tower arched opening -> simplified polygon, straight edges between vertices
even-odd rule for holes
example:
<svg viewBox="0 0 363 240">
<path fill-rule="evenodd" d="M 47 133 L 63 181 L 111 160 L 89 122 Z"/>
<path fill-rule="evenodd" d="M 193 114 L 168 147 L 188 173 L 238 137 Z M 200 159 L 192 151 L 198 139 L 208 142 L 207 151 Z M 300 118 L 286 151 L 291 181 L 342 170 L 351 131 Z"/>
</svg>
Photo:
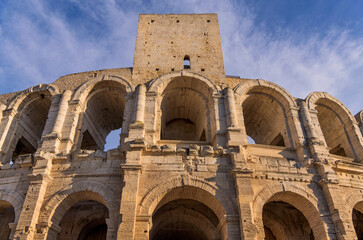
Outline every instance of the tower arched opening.
<svg viewBox="0 0 363 240">
<path fill-rule="evenodd" d="M 249 137 L 253 139 L 256 144 L 272 145 L 277 146 L 287 147 L 291 147 L 288 130 L 287 129 L 288 127 L 283 105 L 276 99 L 269 95 L 262 93 L 252 91 L 247 94 L 247 98 L 242 102 L 243 116 L 245 125 L 246 133 Z"/>
<path fill-rule="evenodd" d="M 51 105 L 52 99 L 51 94 L 47 91 L 41 91 L 32 93 L 25 98 L 17 108 L 18 113 L 14 119 L 15 130 L 11 139 L 9 149 L 6 156 L 7 162 L 11 161 L 16 163 L 18 156 L 24 156 L 31 157 L 32 154 L 35 153 L 38 147 L 48 118 L 48 113 Z"/>
<path fill-rule="evenodd" d="M 177 77 L 170 81 L 162 93 L 162 99 L 160 104 L 161 108 L 161 129 L 160 138 L 163 140 L 178 140 L 201 141 L 206 141 L 211 142 L 211 137 L 212 133 L 211 128 L 213 107 L 212 102 L 212 93 L 208 86 L 203 82 L 195 78 L 182 76 L 183 77 Z"/>
<path fill-rule="evenodd" d="M 82 123 L 79 141 L 79 148 L 85 150 L 104 150 L 107 136 L 113 131 L 122 127 L 125 107 L 125 98 L 126 92 L 124 86 L 117 82 L 111 81 L 105 81 L 97 84 L 93 87 L 86 99 L 85 108 L 82 118 Z"/>
<path fill-rule="evenodd" d="M 9 226 L 9 223 L 13 223 L 15 219 L 15 213 L 14 208 L 11 203 L 8 202 L 3 200 L 0 200 L 0 240 L 8 240 L 10 236 L 11 232 L 11 230 Z"/>
</svg>

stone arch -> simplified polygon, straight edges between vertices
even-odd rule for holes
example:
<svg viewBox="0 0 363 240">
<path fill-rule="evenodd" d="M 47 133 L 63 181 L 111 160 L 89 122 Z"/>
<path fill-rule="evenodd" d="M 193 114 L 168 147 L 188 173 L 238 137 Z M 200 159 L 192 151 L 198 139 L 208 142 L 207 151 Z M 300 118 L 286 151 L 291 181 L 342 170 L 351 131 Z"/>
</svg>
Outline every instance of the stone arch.
<svg viewBox="0 0 363 240">
<path fill-rule="evenodd" d="M 147 193 L 143 197 L 137 207 L 137 212 L 139 216 L 149 216 L 154 218 L 154 214 L 159 215 L 159 210 L 171 203 L 178 201 L 184 201 L 188 204 L 192 201 L 202 204 L 214 214 L 217 224 L 219 233 L 222 239 L 235 238 L 240 238 L 240 233 L 239 216 L 237 207 L 233 197 L 224 193 L 221 187 L 213 185 L 203 180 L 193 176 L 187 175 L 182 175 L 180 176 L 169 179 L 155 186 Z M 152 233 L 155 233 L 155 228 L 153 228 Z M 214 218 L 210 216 L 212 220 Z"/>
<path fill-rule="evenodd" d="M 117 197 L 113 190 L 103 183 L 95 181 L 80 181 L 71 184 L 67 186 L 56 192 L 44 206 L 41 210 L 41 216 L 40 220 L 43 225 L 49 222 L 57 226 L 60 222 L 67 211 L 71 207 L 76 203 L 82 201 L 91 200 L 96 201 L 104 205 L 108 208 L 109 212 L 109 217 L 111 220 L 111 228 L 117 229 L 118 211 Z"/>
<path fill-rule="evenodd" d="M 161 140 L 177 140 L 200 141 L 205 141 L 211 143 L 215 142 L 216 126 L 216 109 L 215 97 L 219 90 L 217 85 L 207 78 L 187 71 L 180 71 L 166 74 L 152 81 L 149 86 L 148 93 L 159 93 L 151 96 L 156 103 L 155 110 L 156 114 L 154 126 L 155 132 L 153 136 L 156 141 Z"/>
<path fill-rule="evenodd" d="M 207 78 L 199 74 L 194 73 L 189 71 L 181 71 L 179 72 L 171 72 L 163 75 L 151 81 L 150 86 L 149 84 L 148 92 L 163 92 L 163 91 L 170 81 L 177 77 L 183 77 L 181 76 L 191 77 L 199 80 L 203 82 L 211 89 L 212 89 L 213 94 L 217 94 L 220 90 L 219 88 L 214 82 Z"/>
<path fill-rule="evenodd" d="M 312 92 L 307 96 L 305 100 L 309 109 L 315 109 L 315 107 L 317 103 L 320 99 L 326 99 L 330 100 L 334 105 L 336 107 L 332 110 L 339 116 L 342 121 L 346 118 L 355 123 L 355 119 L 353 115 L 347 107 L 341 102 L 337 99 L 331 95 L 325 92 Z"/>
<path fill-rule="evenodd" d="M 297 148 L 301 145 L 299 136 L 301 133 L 299 132 L 297 124 L 298 120 L 292 112 L 295 111 L 297 112 L 298 108 L 294 98 L 284 89 L 280 86 L 271 82 L 259 79 L 257 80 L 249 80 L 238 85 L 234 89 L 238 123 L 242 127 L 244 126 L 246 136 L 244 140 L 247 144 L 247 136 L 251 137 L 257 144 L 272 145 L 294 148 Z"/>
<path fill-rule="evenodd" d="M 10 203 L 13 206 L 15 214 L 15 218 L 14 222 L 17 223 L 21 212 L 24 200 L 24 199 L 18 192 L 6 190 L 4 189 L 5 190 L 0 190 L 0 200 L 6 201 Z"/>
<path fill-rule="evenodd" d="M 363 214 L 363 191 L 361 190 L 354 190 L 356 191 L 352 191 L 349 195 L 347 195 L 345 199 L 346 199 L 346 210 L 348 213 L 348 220 L 349 224 L 346 226 L 353 228 L 354 234 L 355 235 L 357 234 L 356 229 L 353 218 L 353 212 L 356 211 L 359 213 Z M 362 229 L 360 225 L 359 229 Z"/>
<path fill-rule="evenodd" d="M 39 85 L 32 87 L 29 88 L 23 91 L 22 91 L 13 98 L 9 104 L 7 108 L 8 109 L 13 109 L 17 111 L 18 111 L 18 108 L 27 97 L 33 93 L 45 91 L 48 91 L 52 97 L 53 96 L 59 94 L 59 90 L 57 86 L 50 84 L 39 84 Z"/>
<path fill-rule="evenodd" d="M 74 127 L 75 134 L 72 133 L 71 138 L 73 138 L 74 143 L 73 150 L 80 148 L 88 150 L 104 150 L 104 146 L 106 142 L 106 138 L 111 131 L 122 128 L 123 122 L 124 124 L 126 104 L 127 100 L 126 95 L 133 93 L 133 87 L 128 81 L 120 77 L 112 76 L 105 76 L 97 78 L 89 80 L 81 85 L 72 96 L 72 102 L 78 103 L 78 109 L 73 110 L 74 120 L 72 121 L 78 122 L 78 127 Z M 110 94 L 103 94 L 105 90 Z"/>
<path fill-rule="evenodd" d="M 78 101 L 83 103 L 88 96 L 91 90 L 99 83 L 106 81 L 114 82 L 118 83 L 124 87 L 127 93 L 131 93 L 134 92 L 134 89 L 130 82 L 126 80 L 123 78 L 117 76 L 105 75 L 101 78 L 95 78 L 87 81 L 82 84 L 74 93 L 72 97 L 73 102 L 74 101 Z"/>
<path fill-rule="evenodd" d="M 363 202 L 363 190 L 357 190 L 350 193 L 350 194 L 346 196 L 346 205 L 348 209 L 347 209 L 350 215 L 351 214 L 354 207 L 354 206 L 360 202 Z"/>
<path fill-rule="evenodd" d="M 330 151 L 334 154 L 350 157 L 359 160 L 363 161 L 363 139 L 356 120 L 348 108 L 336 98 L 325 92 L 312 92 L 307 96 L 305 100 L 309 109 L 317 112 L 317 116 L 312 120 L 321 127 L 317 129 L 319 135 L 325 138 L 323 140 L 330 149 Z M 331 117 L 322 118 L 318 113 L 323 112 L 324 116 L 330 114 Z M 334 151 L 338 151 L 343 148 L 344 154 L 333 153 Z M 334 129 L 334 135 L 328 134 L 333 127 Z"/>
<path fill-rule="evenodd" d="M 327 228 L 320 216 L 319 209 L 319 203 L 317 198 L 312 194 L 299 187 L 292 183 L 284 182 L 280 184 L 275 184 L 271 186 L 267 186 L 257 193 L 253 201 L 254 221 L 257 226 L 258 230 L 258 239 L 262 239 L 264 237 L 263 228 L 263 222 L 262 217 L 263 209 L 264 205 L 270 202 L 275 201 L 280 201 L 285 202 L 293 206 L 301 212 L 305 217 L 309 223 L 310 226 L 316 239 L 329 239 L 327 235 Z"/>
<path fill-rule="evenodd" d="M 256 80 L 250 80 L 239 84 L 235 87 L 234 88 L 234 92 L 236 96 L 238 105 L 242 104 L 243 100 L 243 96 L 246 96 L 247 93 L 252 90 L 257 89 L 261 89 L 263 93 L 267 94 L 271 96 L 283 104 L 283 106 L 287 109 L 294 107 L 298 107 L 294 99 L 290 93 L 280 86 L 274 83 L 265 80 L 259 79 Z"/>
<path fill-rule="evenodd" d="M 181 176 L 173 178 L 166 180 L 161 183 L 154 186 L 141 200 L 138 206 L 138 213 L 144 215 L 151 215 L 154 211 L 157 205 L 164 196 L 170 191 L 178 187 L 188 186 L 193 187 L 200 190 L 215 196 L 215 200 L 214 201 L 222 207 L 224 212 L 219 212 L 219 214 L 225 214 L 230 216 L 234 216 L 238 215 L 238 212 L 236 204 L 222 189 L 221 187 L 211 185 L 211 184 L 203 180 L 196 177 L 192 177 L 188 175 L 181 175 Z M 195 200 L 200 200 L 199 198 Z"/>
<path fill-rule="evenodd" d="M 53 97 L 59 94 L 59 90 L 56 86 L 49 84 L 42 84 L 30 88 L 17 94 L 10 102 L 5 111 L 6 113 L 0 127 L 0 147 L 2 151 L 1 158 L 2 158 L 1 162 L 7 163 L 12 159 L 17 159 L 19 155 L 31 155 L 37 150 L 39 141 L 40 141 L 45 130 L 49 112 L 53 99 Z"/>
</svg>

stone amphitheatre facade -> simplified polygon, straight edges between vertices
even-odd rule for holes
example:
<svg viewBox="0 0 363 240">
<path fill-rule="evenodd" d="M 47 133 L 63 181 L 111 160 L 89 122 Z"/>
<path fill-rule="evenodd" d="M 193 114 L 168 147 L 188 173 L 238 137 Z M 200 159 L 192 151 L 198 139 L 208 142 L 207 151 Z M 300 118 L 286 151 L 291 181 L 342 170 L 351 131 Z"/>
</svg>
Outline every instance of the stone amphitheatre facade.
<svg viewBox="0 0 363 240">
<path fill-rule="evenodd" d="M 0 239 L 156 239 L 270 239 L 363 239 L 363 111 L 355 116 L 337 99 L 325 92 L 313 92 L 304 99 L 294 98 L 283 88 L 271 82 L 259 79 L 246 79 L 225 75 L 217 14 L 199 14 L 195 15 L 140 15 L 133 67 L 95 71 L 66 75 L 50 84 L 42 84 L 20 92 L 0 95 Z M 121 129 L 119 148 L 104 151 L 105 139 L 111 130 Z M 256 144 L 248 144 L 247 135 L 254 140 Z"/>
</svg>

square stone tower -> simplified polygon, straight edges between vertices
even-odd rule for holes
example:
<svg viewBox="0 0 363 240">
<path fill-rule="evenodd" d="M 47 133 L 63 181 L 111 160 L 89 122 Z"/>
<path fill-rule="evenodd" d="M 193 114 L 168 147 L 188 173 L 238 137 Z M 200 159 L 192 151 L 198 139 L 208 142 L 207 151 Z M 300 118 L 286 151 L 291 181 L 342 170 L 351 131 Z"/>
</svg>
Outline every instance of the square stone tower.
<svg viewBox="0 0 363 240">
<path fill-rule="evenodd" d="M 208 78 L 217 83 L 222 83 L 225 79 L 225 74 L 220 34 L 217 14 L 185 14 L 181 15 L 169 14 L 165 15 L 151 14 L 140 15 L 139 19 L 133 67 L 133 80 L 138 81 L 155 78 L 166 73 L 187 69 L 194 73 L 200 74 Z"/>
</svg>

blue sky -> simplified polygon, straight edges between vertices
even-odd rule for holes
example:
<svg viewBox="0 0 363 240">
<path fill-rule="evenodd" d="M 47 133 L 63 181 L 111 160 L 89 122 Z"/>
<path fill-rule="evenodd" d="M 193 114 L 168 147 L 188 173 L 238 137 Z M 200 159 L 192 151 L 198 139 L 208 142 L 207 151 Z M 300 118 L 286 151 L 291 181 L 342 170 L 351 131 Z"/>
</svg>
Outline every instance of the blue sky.
<svg viewBox="0 0 363 240">
<path fill-rule="evenodd" d="M 356 115 L 363 107 L 363 1 L 357 0 L 342 1 L 332 0 L 283 0 L 279 1 L 269 0 L 223 0 L 209 1 L 205 0 L 161 1 L 152 0 L 148 1 L 84 0 L 0 0 L 0 94 L 21 90 L 40 83 L 50 83 L 65 74 L 100 69 L 132 66 L 138 19 L 138 13 L 218 13 L 221 32 L 226 74 L 250 78 L 262 78 L 279 84 L 288 90 L 294 97 L 305 98 L 311 91 L 326 91 L 341 100 Z"/>
</svg>

